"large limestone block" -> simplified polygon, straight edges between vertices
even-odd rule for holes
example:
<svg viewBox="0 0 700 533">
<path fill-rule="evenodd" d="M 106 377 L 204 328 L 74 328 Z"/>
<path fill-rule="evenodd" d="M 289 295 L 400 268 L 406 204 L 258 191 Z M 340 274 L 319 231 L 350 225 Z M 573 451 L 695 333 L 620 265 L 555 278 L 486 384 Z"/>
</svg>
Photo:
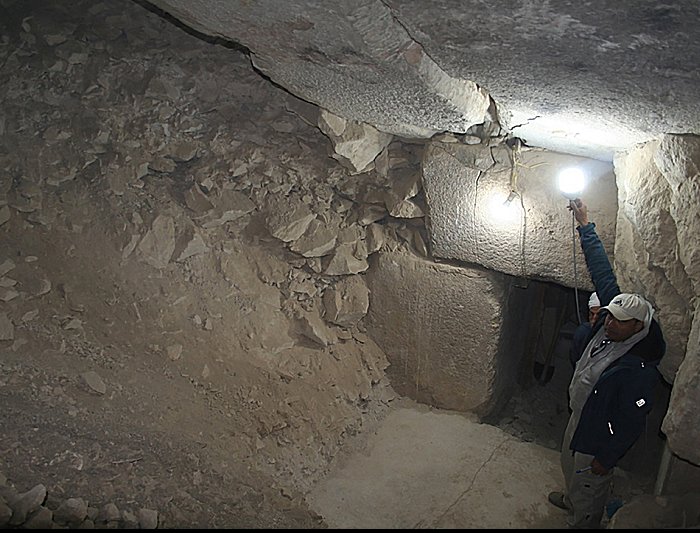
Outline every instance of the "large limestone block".
<svg viewBox="0 0 700 533">
<path fill-rule="evenodd" d="M 256 68 L 293 94 L 347 119 L 371 124 L 381 131 L 407 137 L 428 137 L 442 131 L 466 132 L 470 126 L 484 121 L 490 102 L 487 92 L 468 78 L 451 76 L 431 58 L 397 20 L 394 13 L 385 3 L 372 1 L 281 2 L 277 0 L 209 2 L 193 2 L 189 0 L 151 0 L 154 4 L 203 33 L 236 41 L 246 47 Z"/>
<path fill-rule="evenodd" d="M 688 343 L 688 352 L 680 367 L 674 383 L 667 414 L 663 422 L 662 429 L 668 437 L 669 447 L 680 457 L 700 466 L 700 449 L 697 444 L 700 440 L 700 378 L 700 301 L 695 311 L 695 316 Z"/>
<path fill-rule="evenodd" d="M 697 236 L 700 231 L 700 221 L 697 216 L 700 200 L 700 137 L 668 135 L 659 140 L 648 143 L 615 158 L 615 166 L 619 181 L 620 203 L 616 249 L 616 268 L 621 286 L 647 296 L 655 305 L 667 343 L 667 353 L 660 367 L 665 378 L 674 385 L 663 427 L 671 449 L 682 458 L 700 465 L 700 451 L 697 446 L 700 436 L 699 426 L 700 384 L 698 378 L 700 367 L 700 329 L 698 299 L 700 292 L 700 245 Z"/>
<path fill-rule="evenodd" d="M 598 232 L 612 258 L 615 231 L 616 201 L 616 187 L 611 164 L 558 153 L 527 149 L 517 152 L 504 145 L 489 148 L 482 145 L 464 145 L 452 143 L 433 143 L 427 148 L 423 162 L 423 183 L 429 210 L 428 225 L 433 256 L 473 263 L 511 275 L 554 281 L 563 285 L 593 290 L 577 238 L 574 246 L 572 218 L 567 208 L 568 200 L 559 192 L 558 175 L 561 170 L 575 166 L 583 169 L 587 182 L 582 196 L 590 207 L 590 215 L 597 225 Z M 504 211 L 504 204 L 512 189 L 519 195 Z M 572 259 L 576 249 L 576 264 Z"/>
<path fill-rule="evenodd" d="M 416 256 L 393 253 L 372 255 L 372 267 L 365 276 L 371 293 L 369 313 L 366 320 L 369 334 L 385 352 L 391 364 L 388 373 L 397 392 L 422 402 L 443 408 L 486 414 L 502 402 L 506 391 L 515 379 L 527 326 L 523 321 L 517 329 L 504 314 L 509 288 L 505 276 L 479 269 L 461 268 L 437 264 Z"/>
<path fill-rule="evenodd" d="M 688 197 L 685 190 L 699 179 L 685 178 L 687 171 L 684 165 L 672 164 L 679 159 L 678 145 L 671 149 L 668 142 L 651 142 L 615 159 L 615 167 L 618 180 L 620 209 L 618 217 L 615 251 L 615 268 L 622 291 L 641 293 L 654 303 L 658 319 L 664 330 L 667 343 L 667 352 L 660 367 L 665 378 L 671 383 L 685 354 L 692 317 L 693 303 L 700 281 L 697 234 L 700 230 L 700 223 L 697 219 L 699 195 Z"/>
</svg>

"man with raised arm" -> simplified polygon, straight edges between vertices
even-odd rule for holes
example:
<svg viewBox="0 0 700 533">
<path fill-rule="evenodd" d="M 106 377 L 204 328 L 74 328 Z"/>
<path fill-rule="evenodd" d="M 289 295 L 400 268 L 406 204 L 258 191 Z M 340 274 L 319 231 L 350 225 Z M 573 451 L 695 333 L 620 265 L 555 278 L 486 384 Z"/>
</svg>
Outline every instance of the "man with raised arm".
<svg viewBox="0 0 700 533">
<path fill-rule="evenodd" d="M 613 468 L 638 439 L 644 429 L 646 418 L 651 409 L 655 387 L 660 377 L 657 367 L 665 352 L 666 344 L 650 303 L 638 294 L 622 293 L 604 248 L 595 230 L 595 224 L 588 220 L 588 209 L 581 199 L 574 199 L 568 204 L 577 221 L 581 246 L 601 307 L 599 316 L 581 347 L 581 352 L 574 357 L 576 365 L 569 389 L 571 415 L 564 436 L 561 454 L 561 464 L 567 491 L 549 493 L 550 503 L 570 512 L 569 525 L 573 528 L 599 528 L 611 484 Z"/>
</svg>

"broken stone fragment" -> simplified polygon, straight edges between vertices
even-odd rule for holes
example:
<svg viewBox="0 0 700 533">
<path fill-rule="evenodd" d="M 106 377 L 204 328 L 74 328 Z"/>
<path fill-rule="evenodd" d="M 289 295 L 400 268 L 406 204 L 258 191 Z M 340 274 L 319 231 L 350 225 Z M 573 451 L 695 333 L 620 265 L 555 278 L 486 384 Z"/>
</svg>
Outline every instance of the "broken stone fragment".
<svg viewBox="0 0 700 533">
<path fill-rule="evenodd" d="M 271 235 L 285 242 L 290 242 L 299 239 L 305 232 L 316 215 L 310 211 L 309 207 L 300 201 L 280 196 L 276 196 L 268 200 L 265 211 L 267 228 Z"/>
<path fill-rule="evenodd" d="M 0 301 L 8 302 L 19 296 L 19 293 L 13 289 L 0 286 Z"/>
<path fill-rule="evenodd" d="M 148 167 L 152 170 L 163 173 L 169 173 L 174 171 L 177 166 L 175 162 L 171 159 L 163 157 L 156 157 L 148 163 Z"/>
<path fill-rule="evenodd" d="M 338 231 L 338 244 L 350 244 L 359 242 L 363 239 L 365 235 L 365 228 L 356 224 L 351 225 L 343 228 Z"/>
<path fill-rule="evenodd" d="M 83 321 L 77 318 L 71 318 L 63 327 L 63 329 L 68 330 L 80 330 L 82 329 Z"/>
<path fill-rule="evenodd" d="M 349 244 L 343 244 L 337 247 L 333 256 L 329 262 L 324 272 L 326 275 L 340 275 L 355 274 L 367 270 L 369 267 L 366 257 L 362 258 L 355 257 L 357 247 L 356 244 L 347 243 Z"/>
<path fill-rule="evenodd" d="M 139 235 L 131 235 L 130 242 L 123 248 L 122 253 L 122 260 L 126 260 L 131 254 L 136 247 L 139 241 L 140 237 Z"/>
<path fill-rule="evenodd" d="M 181 344 L 176 344 L 167 347 L 166 350 L 167 355 L 171 360 L 175 361 L 180 359 L 182 355 L 183 347 Z"/>
<path fill-rule="evenodd" d="M 413 235 L 413 245 L 415 249 L 418 254 L 424 257 L 429 257 L 429 251 L 425 242 L 419 230 L 415 228 Z"/>
<path fill-rule="evenodd" d="M 148 175 L 149 171 L 149 166 L 148 162 L 143 162 L 135 166 L 135 173 L 134 177 L 138 180 L 143 178 Z"/>
<path fill-rule="evenodd" d="M 105 177 L 112 193 L 118 196 L 122 196 L 126 191 L 128 184 L 132 181 L 133 171 L 128 165 L 121 166 L 115 165 L 110 165 L 106 171 Z"/>
<path fill-rule="evenodd" d="M 158 511 L 149 509 L 143 508 L 138 510 L 138 522 L 141 529 L 156 529 L 158 526 Z"/>
<path fill-rule="evenodd" d="M 313 281 L 309 279 L 305 280 L 295 280 L 290 283 L 289 288 L 290 292 L 294 293 L 303 294 L 307 296 L 312 297 L 319 291 Z"/>
<path fill-rule="evenodd" d="M 317 310 L 307 311 L 297 310 L 297 317 L 301 332 L 305 337 L 322 346 L 327 346 L 336 343 L 338 339 L 334 332 L 324 322 L 319 315 Z"/>
<path fill-rule="evenodd" d="M 142 239 L 138 246 L 139 251 L 142 259 L 153 267 L 161 269 L 166 267 L 173 254 L 175 247 L 175 226 L 172 217 L 164 215 L 158 215 L 154 221 L 151 228 Z"/>
<path fill-rule="evenodd" d="M 63 34 L 44 34 L 44 39 L 49 46 L 55 46 L 63 43 L 67 41 L 67 36 Z"/>
<path fill-rule="evenodd" d="M 0 276 L 3 276 L 15 268 L 15 264 L 12 260 L 8 259 L 0 263 Z"/>
<path fill-rule="evenodd" d="M 32 513 L 26 522 L 22 525 L 22 529 L 32 529 L 36 530 L 53 529 L 55 525 L 53 518 L 53 512 L 48 508 L 41 506 L 38 510 Z"/>
<path fill-rule="evenodd" d="M 322 132 L 328 136 L 334 145 L 335 153 L 333 157 L 346 166 L 355 174 L 361 173 L 372 169 L 374 160 L 392 141 L 393 135 L 381 132 L 368 124 L 350 121 L 322 109 L 318 124 Z"/>
<path fill-rule="evenodd" d="M 106 386 L 102 379 L 95 371 L 89 371 L 81 374 L 81 376 L 90 389 L 98 394 L 103 395 L 106 391 Z"/>
<path fill-rule="evenodd" d="M 196 182 L 184 195 L 185 203 L 189 209 L 191 209 L 194 213 L 198 215 L 205 213 L 214 208 L 213 204 Z"/>
<path fill-rule="evenodd" d="M 54 212 L 42 210 L 43 211 L 35 211 L 31 213 L 27 216 L 27 221 L 49 227 L 55 220 L 56 216 Z"/>
<path fill-rule="evenodd" d="M 115 504 L 110 502 L 101 507 L 95 521 L 104 523 L 115 522 L 120 520 L 121 514 L 119 508 Z"/>
<path fill-rule="evenodd" d="M 188 258 L 199 254 L 206 253 L 209 249 L 206 244 L 198 229 L 191 225 L 187 225 L 182 232 L 177 238 L 174 251 L 171 259 L 177 262 L 181 262 Z"/>
<path fill-rule="evenodd" d="M 198 149 L 198 143 L 193 141 L 180 141 L 169 146 L 167 150 L 166 155 L 178 162 L 186 162 L 192 160 L 197 155 Z"/>
<path fill-rule="evenodd" d="M 6 313 L 2 312 L 4 313 L 0 313 L 0 340 L 14 340 L 14 325 Z"/>
<path fill-rule="evenodd" d="M 329 254 L 334 248 L 337 238 L 337 228 L 331 228 L 326 225 L 321 223 L 318 219 L 313 219 L 310 223 L 305 233 L 290 246 L 291 250 L 305 257 L 320 257 Z"/>
<path fill-rule="evenodd" d="M 60 525 L 69 525 L 74 527 L 77 526 L 83 522 L 87 515 L 87 502 L 81 498 L 69 498 L 62 502 L 53 514 L 54 521 Z"/>
<path fill-rule="evenodd" d="M 343 278 L 332 288 L 327 289 L 323 296 L 323 302 L 326 312 L 326 318 L 331 322 L 341 326 L 348 327 L 355 325 L 366 315 L 369 307 L 369 290 L 362 277 L 358 275 Z"/>
<path fill-rule="evenodd" d="M 359 207 L 357 218 L 358 223 L 365 226 L 380 220 L 387 216 L 388 212 L 384 206 L 376 205 L 366 205 L 366 204 Z"/>
<path fill-rule="evenodd" d="M 397 218 L 416 218 L 425 216 L 423 210 L 415 203 L 409 199 L 403 199 L 392 191 L 388 191 L 385 197 L 385 203 L 390 215 Z"/>
<path fill-rule="evenodd" d="M 214 209 L 201 219 L 197 219 L 203 227 L 208 229 L 222 225 L 228 222 L 236 220 L 250 213 L 256 209 L 255 204 L 245 195 L 241 192 L 229 189 L 224 189 L 220 197 L 214 200 Z"/>
<path fill-rule="evenodd" d="M 23 314 L 21 318 L 22 322 L 29 322 L 35 318 L 39 315 L 39 311 L 38 309 L 34 309 Z"/>
<path fill-rule="evenodd" d="M 9 221 L 11 215 L 9 207 L 6 205 L 1 207 L 0 208 L 0 226 L 8 221 Z"/>
<path fill-rule="evenodd" d="M 391 178 L 392 178 L 391 190 L 394 194 L 396 196 L 402 199 L 407 199 L 412 198 L 418 194 L 422 187 L 420 170 L 413 168 L 406 168 L 392 172 Z"/>
<path fill-rule="evenodd" d="M 389 146 L 387 146 L 374 160 L 375 169 L 378 175 L 386 179 L 389 171 Z"/>
<path fill-rule="evenodd" d="M 308 266 L 313 272 L 320 273 L 323 271 L 323 267 L 322 262 L 320 258 L 308 258 L 307 260 L 307 264 Z"/>
<path fill-rule="evenodd" d="M 177 100 L 180 96 L 180 88 L 164 77 L 154 77 L 149 83 L 148 87 L 145 94 L 150 97 L 161 99 Z"/>
<path fill-rule="evenodd" d="M 13 510 L 13 515 L 9 522 L 10 526 L 17 526 L 23 524 L 29 515 L 39 509 L 46 499 L 47 491 L 44 485 L 39 484 L 28 491 L 19 495 L 13 502 L 8 502 Z"/>
<path fill-rule="evenodd" d="M 41 296 L 46 294 L 51 291 L 52 285 L 49 279 L 41 279 L 40 282 L 39 287 L 35 294 L 35 296 Z"/>
<path fill-rule="evenodd" d="M 368 225 L 366 229 L 366 242 L 367 250 L 368 254 L 372 254 L 380 250 L 384 243 L 385 239 L 383 228 L 380 224 L 373 223 Z"/>
</svg>

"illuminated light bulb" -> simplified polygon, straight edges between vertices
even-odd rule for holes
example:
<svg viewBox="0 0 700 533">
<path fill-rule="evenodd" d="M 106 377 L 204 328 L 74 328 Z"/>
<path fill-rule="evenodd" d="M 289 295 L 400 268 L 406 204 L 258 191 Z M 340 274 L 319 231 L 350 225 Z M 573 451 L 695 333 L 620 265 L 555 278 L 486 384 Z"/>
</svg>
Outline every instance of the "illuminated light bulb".
<svg viewBox="0 0 700 533">
<path fill-rule="evenodd" d="M 580 168 L 572 167 L 561 171 L 558 178 L 558 184 L 560 190 L 564 196 L 570 199 L 574 199 L 578 197 L 583 190 L 585 183 L 585 179 L 583 171 Z"/>
</svg>

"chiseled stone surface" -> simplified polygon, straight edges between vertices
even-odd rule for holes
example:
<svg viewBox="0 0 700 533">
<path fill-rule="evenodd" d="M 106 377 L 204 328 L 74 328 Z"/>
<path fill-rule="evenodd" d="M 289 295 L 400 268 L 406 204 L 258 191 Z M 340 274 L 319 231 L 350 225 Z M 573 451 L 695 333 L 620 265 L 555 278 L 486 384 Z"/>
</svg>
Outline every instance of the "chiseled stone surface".
<svg viewBox="0 0 700 533">
<path fill-rule="evenodd" d="M 696 406 L 700 403 L 700 384 L 697 379 L 700 362 L 700 320 L 696 303 L 700 289 L 700 243 L 697 238 L 700 228 L 697 216 L 700 193 L 700 137 L 668 135 L 658 141 L 646 144 L 615 160 L 620 196 L 620 210 L 618 216 L 618 235 L 615 248 L 616 266 L 621 285 L 627 290 L 642 293 L 655 304 L 668 346 L 661 368 L 665 378 L 674 385 L 668 411 L 663 427 L 673 451 L 691 462 L 700 463 L 700 452 L 696 444 L 700 438 L 700 417 Z"/>
<path fill-rule="evenodd" d="M 507 277 L 481 269 L 463 268 L 437 264 L 414 255 L 398 253 L 381 253 L 366 275 L 371 297 L 368 318 L 368 332 L 386 353 L 391 365 L 388 370 L 395 391 L 419 401 L 442 408 L 486 414 L 502 401 L 502 397 L 514 382 L 527 328 L 513 328 L 505 309 L 511 288 Z"/>
<path fill-rule="evenodd" d="M 615 233 L 616 193 L 611 164 L 558 153 L 524 149 L 518 152 L 503 144 L 496 146 L 430 143 L 423 161 L 423 178 L 430 215 L 429 227 L 432 252 L 436 257 L 480 264 L 488 268 L 516 276 L 552 281 L 567 286 L 594 290 L 576 237 L 576 265 L 573 260 L 572 219 L 567 207 L 567 200 L 558 190 L 558 175 L 561 170 L 570 167 L 580 167 L 586 176 L 586 187 L 581 194 L 589 205 L 591 219 L 596 222 L 598 232 L 611 257 Z M 503 217 L 499 211 L 512 189 L 518 194 Z"/>
<path fill-rule="evenodd" d="M 444 132 L 466 133 L 471 124 L 482 123 L 490 101 L 494 101 L 499 122 L 531 145 L 610 161 L 614 152 L 652 139 L 663 132 L 689 133 L 697 130 L 700 114 L 696 76 L 700 45 L 695 37 L 700 11 L 696 0 L 641 4 L 634 0 L 607 0 L 540 2 L 521 0 L 494 2 L 342 0 L 238 1 L 150 0 L 156 5 L 205 34 L 226 38 L 246 46 L 257 69 L 299 97 L 349 119 L 368 123 L 379 130 L 407 137 L 425 137 Z"/>
</svg>

